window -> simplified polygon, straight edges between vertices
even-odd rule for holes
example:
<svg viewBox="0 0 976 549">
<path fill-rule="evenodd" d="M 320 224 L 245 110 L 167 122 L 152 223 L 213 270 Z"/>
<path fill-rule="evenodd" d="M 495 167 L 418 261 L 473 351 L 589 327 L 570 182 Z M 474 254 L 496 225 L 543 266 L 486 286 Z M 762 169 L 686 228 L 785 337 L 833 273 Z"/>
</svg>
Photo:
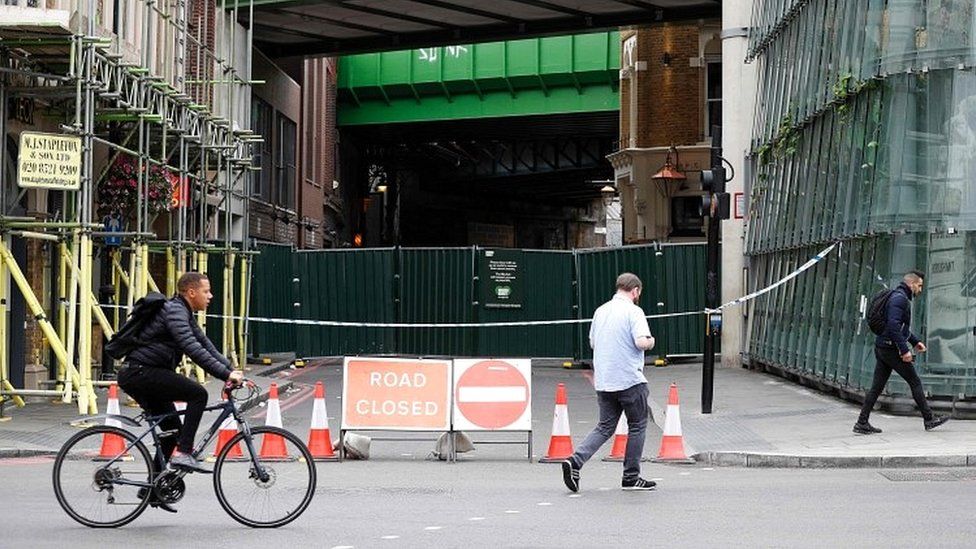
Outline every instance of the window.
<svg viewBox="0 0 976 549">
<path fill-rule="evenodd" d="M 670 236 L 675 237 L 697 237 L 704 236 L 704 219 L 700 213 L 701 197 L 697 195 L 693 196 L 684 196 L 671 198 L 671 231 Z"/>
<path fill-rule="evenodd" d="M 259 144 L 255 154 L 253 164 L 261 168 L 253 179 L 252 196 L 271 203 L 272 180 L 274 176 L 272 147 L 274 136 L 272 120 L 273 112 L 271 106 L 257 97 L 252 97 L 252 130 L 263 138 L 263 142 Z"/>
<path fill-rule="evenodd" d="M 705 123 L 706 125 L 704 134 L 710 137 L 712 126 L 721 126 L 722 122 L 722 62 L 707 60 L 706 64 Z"/>
<path fill-rule="evenodd" d="M 296 123 L 279 114 L 278 119 L 278 134 L 275 165 L 277 174 L 274 201 L 277 205 L 289 209 L 295 210 L 297 138 L 297 127 Z"/>
</svg>

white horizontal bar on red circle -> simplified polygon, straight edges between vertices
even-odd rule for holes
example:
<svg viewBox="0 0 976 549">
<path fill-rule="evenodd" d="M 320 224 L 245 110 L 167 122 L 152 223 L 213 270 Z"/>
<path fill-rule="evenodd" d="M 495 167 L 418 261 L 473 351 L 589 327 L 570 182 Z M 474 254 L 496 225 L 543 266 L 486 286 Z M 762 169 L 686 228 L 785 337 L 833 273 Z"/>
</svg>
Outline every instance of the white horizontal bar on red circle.
<svg viewBox="0 0 976 549">
<path fill-rule="evenodd" d="M 526 394 L 526 387 L 522 386 L 501 386 L 497 387 L 460 387 L 458 391 L 458 402 L 524 402 L 528 400 Z"/>
</svg>

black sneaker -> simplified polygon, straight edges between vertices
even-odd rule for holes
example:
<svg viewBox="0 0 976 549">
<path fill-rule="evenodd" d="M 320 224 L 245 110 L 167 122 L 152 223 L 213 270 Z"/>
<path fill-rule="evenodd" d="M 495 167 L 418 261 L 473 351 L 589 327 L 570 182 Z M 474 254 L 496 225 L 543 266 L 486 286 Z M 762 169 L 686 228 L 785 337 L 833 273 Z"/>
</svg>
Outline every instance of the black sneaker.
<svg viewBox="0 0 976 549">
<path fill-rule="evenodd" d="M 637 477 L 639 478 L 632 480 L 622 480 L 622 490 L 629 491 L 645 491 L 654 490 L 656 486 L 656 482 Z"/>
<path fill-rule="evenodd" d="M 561 462 L 563 477 L 564 482 L 568 489 L 575 493 L 579 491 L 580 469 L 574 466 L 574 464 L 568 459 Z"/>
<path fill-rule="evenodd" d="M 853 433 L 864 434 L 870 434 L 881 433 L 882 430 L 873 426 L 868 422 L 857 422 L 853 428 Z"/>
<path fill-rule="evenodd" d="M 934 416 L 929 420 L 924 421 L 924 427 L 927 432 L 938 427 L 947 422 L 950 418 L 947 416 Z"/>
<path fill-rule="evenodd" d="M 170 467 L 186 471 L 193 472 L 210 473 L 213 472 L 201 464 L 196 458 L 191 455 L 180 452 L 174 452 L 169 463 Z"/>
</svg>

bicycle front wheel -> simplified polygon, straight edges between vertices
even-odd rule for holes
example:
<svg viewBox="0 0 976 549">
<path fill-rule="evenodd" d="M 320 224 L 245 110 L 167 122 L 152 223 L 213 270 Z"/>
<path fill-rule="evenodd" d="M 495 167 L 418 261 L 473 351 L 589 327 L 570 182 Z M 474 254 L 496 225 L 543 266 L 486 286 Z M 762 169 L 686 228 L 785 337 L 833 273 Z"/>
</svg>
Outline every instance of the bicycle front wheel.
<svg viewBox="0 0 976 549">
<path fill-rule="evenodd" d="M 279 527 L 292 521 L 303 513 L 312 500 L 316 484 L 316 467 L 308 448 L 297 436 L 280 428 L 265 426 L 251 429 L 252 445 L 246 444 L 243 432 L 237 434 L 222 447 L 216 459 L 213 472 L 214 487 L 219 503 L 230 516 L 242 524 L 252 527 Z"/>
<path fill-rule="evenodd" d="M 142 513 L 148 504 L 150 490 L 140 486 L 153 482 L 153 462 L 146 447 L 129 432 L 119 428 L 108 426 L 95 426 L 73 435 L 62 447 L 54 462 L 53 473 L 53 487 L 59 504 L 73 519 L 86 526 L 99 528 L 118 527 L 129 523 Z"/>
</svg>

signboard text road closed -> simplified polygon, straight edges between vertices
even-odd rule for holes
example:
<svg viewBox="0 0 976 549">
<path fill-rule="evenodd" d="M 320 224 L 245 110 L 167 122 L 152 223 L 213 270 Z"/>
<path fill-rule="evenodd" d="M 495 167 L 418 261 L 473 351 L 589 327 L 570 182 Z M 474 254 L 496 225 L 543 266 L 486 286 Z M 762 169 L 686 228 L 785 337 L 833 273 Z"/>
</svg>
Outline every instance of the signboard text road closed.
<svg viewBox="0 0 976 549">
<path fill-rule="evenodd" d="M 356 358 L 346 357 L 344 367 L 342 428 L 346 430 L 427 430 L 432 431 L 449 430 L 450 420 L 451 361 L 408 359 Z"/>
<path fill-rule="evenodd" d="M 18 183 L 21 188 L 41 188 L 67 190 L 76 190 L 80 188 L 81 172 L 81 138 L 74 136 L 29 132 L 22 132 L 20 138 L 20 147 L 18 163 Z"/>
</svg>

